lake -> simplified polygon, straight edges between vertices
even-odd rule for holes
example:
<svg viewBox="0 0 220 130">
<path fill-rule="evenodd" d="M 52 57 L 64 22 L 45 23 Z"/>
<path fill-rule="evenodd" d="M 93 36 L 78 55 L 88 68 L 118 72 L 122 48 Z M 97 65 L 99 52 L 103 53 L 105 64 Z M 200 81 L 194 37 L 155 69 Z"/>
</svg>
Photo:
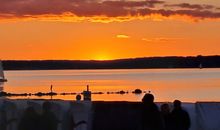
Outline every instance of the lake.
<svg viewBox="0 0 220 130">
<path fill-rule="evenodd" d="M 131 92 L 138 88 L 145 91 L 151 91 L 155 96 L 155 101 L 164 101 L 166 102 L 171 101 L 171 102 L 175 99 L 179 99 L 183 101 L 189 102 L 202 101 L 220 101 L 220 69 L 122 69 L 118 69 L 114 70 L 42 70 L 20 71 L 5 71 L 5 75 L 9 82 L 5 82 L 2 89 L 7 92 L 16 93 L 25 93 L 48 92 L 50 91 L 50 86 L 53 85 L 53 90 L 58 93 L 67 92 L 74 92 L 79 93 L 86 89 L 86 85 L 90 85 L 90 90 L 94 92 L 104 92 L 105 94 L 96 94 L 92 95 L 92 100 L 117 101 L 141 101 L 143 94 L 138 95 L 136 94 L 132 94 Z M 52 97 L 55 99 L 75 100 L 75 95 L 60 95 Z M 108 92 L 115 92 L 121 90 L 128 91 L 130 94 L 119 95 L 121 94 L 106 94 Z M 47 96 L 41 97 L 30 96 L 32 97 L 11 97 L 14 98 L 41 98 L 47 99 L 51 98 Z"/>
</svg>

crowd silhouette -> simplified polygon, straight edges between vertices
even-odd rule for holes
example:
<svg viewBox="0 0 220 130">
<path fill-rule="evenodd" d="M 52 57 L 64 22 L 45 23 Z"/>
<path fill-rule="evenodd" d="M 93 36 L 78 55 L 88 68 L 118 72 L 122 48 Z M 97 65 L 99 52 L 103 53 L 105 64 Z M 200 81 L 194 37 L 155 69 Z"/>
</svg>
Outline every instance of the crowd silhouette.
<svg viewBox="0 0 220 130">
<path fill-rule="evenodd" d="M 82 124 L 88 124 L 84 120 L 76 122 L 74 115 L 74 106 L 72 102 L 70 102 L 68 110 L 64 114 L 62 119 L 58 119 L 56 112 L 54 112 L 54 108 L 52 102 L 46 101 L 42 104 L 40 113 L 38 108 L 33 105 L 29 105 L 24 111 L 21 117 L 17 118 L 17 119 L 13 117 L 8 120 L 6 112 L 8 108 L 0 109 L 0 130 L 7 130 L 9 125 L 15 121 L 18 123 L 17 130 L 58 130 L 59 127 L 63 130 L 74 130 Z M 165 103 L 160 106 L 160 109 L 154 102 L 154 95 L 148 93 L 143 96 L 141 107 L 141 116 L 140 121 L 141 127 L 138 127 L 144 130 L 189 130 L 191 124 L 189 114 L 184 109 L 181 105 L 181 101 L 175 100 L 172 105 L 169 103 Z M 106 120 L 105 118 L 101 120 Z M 9 130 L 14 130 L 13 128 Z"/>
<path fill-rule="evenodd" d="M 142 100 L 143 107 L 142 108 L 142 124 L 143 130 L 189 130 L 191 124 L 190 123 L 190 118 L 188 112 L 183 109 L 181 105 L 181 101 L 177 100 L 176 99 L 173 103 L 173 110 L 171 111 L 169 104 L 166 103 L 161 105 L 160 110 L 154 102 L 154 97 L 152 94 L 148 93 L 147 95 L 146 93 Z"/>
<path fill-rule="evenodd" d="M 42 114 L 37 113 L 35 109 L 31 106 L 27 108 L 24 112 L 23 116 L 22 116 L 19 124 L 18 125 L 18 130 L 57 130 L 57 126 L 59 122 L 55 115 L 51 110 L 51 103 L 49 102 L 44 102 L 42 107 L 43 109 L 43 110 Z"/>
<path fill-rule="evenodd" d="M 62 123 L 63 127 L 64 125 L 66 126 L 62 128 L 65 130 L 73 130 L 78 126 L 87 122 L 83 121 L 81 121 L 77 123 L 75 123 L 72 109 L 71 109 L 72 107 L 70 105 L 70 109 L 67 113 L 65 117 L 67 119 L 64 121 L 68 123 L 61 122 L 63 121 L 58 120 L 54 112 L 52 112 L 52 110 L 51 103 L 46 101 L 47 102 L 44 102 L 42 106 L 43 110 L 42 114 L 37 113 L 35 109 L 31 106 L 27 108 L 24 112 L 23 116 L 22 116 L 19 124 L 18 125 L 18 130 L 57 130 L 58 128 L 58 124 L 61 123 Z"/>
</svg>

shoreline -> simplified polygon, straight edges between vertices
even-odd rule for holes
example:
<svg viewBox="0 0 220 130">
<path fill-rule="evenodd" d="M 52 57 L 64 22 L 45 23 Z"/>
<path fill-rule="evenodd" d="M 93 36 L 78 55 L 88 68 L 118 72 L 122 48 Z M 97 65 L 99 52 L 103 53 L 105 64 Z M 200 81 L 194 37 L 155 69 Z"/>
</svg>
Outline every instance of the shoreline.
<svg viewBox="0 0 220 130">
<path fill-rule="evenodd" d="M 220 67 L 209 67 L 200 69 L 197 67 L 194 67 L 190 68 L 93 68 L 89 69 L 91 68 L 83 69 L 6 69 L 4 70 L 5 72 L 10 71 L 58 71 L 67 70 L 65 71 L 71 70 L 69 71 L 74 70 L 80 70 L 78 71 L 83 70 L 173 70 L 171 69 L 176 70 L 181 70 L 179 69 L 183 70 L 186 69 L 184 70 L 196 69 L 200 70 L 207 69 L 220 69 Z"/>
<path fill-rule="evenodd" d="M 76 99 L 74 98 L 70 99 L 60 98 L 56 98 L 56 96 L 69 96 L 73 95 L 75 96 L 79 95 L 83 96 L 83 92 L 81 93 L 40 93 L 42 92 L 34 93 L 29 93 L 17 94 L 7 93 L 7 95 L 4 95 L 5 92 L 0 92 L 0 100 L 8 99 L 9 100 L 31 100 L 54 101 L 76 101 Z M 133 103 L 139 103 L 142 101 L 140 100 L 103 100 L 99 99 L 101 100 L 93 100 L 90 102 L 101 102 L 118 103 L 122 102 Z M 220 103 L 220 100 L 194 100 L 196 101 L 192 100 L 194 101 L 181 101 L 184 103 L 194 104 L 197 103 Z M 145 94 L 148 92 L 144 92 L 139 94 L 131 93 L 133 92 L 121 94 L 118 92 L 114 92 L 110 94 L 105 93 L 101 92 L 93 92 L 92 95 L 100 95 L 104 94 L 109 95 L 122 95 L 131 94 L 138 95 Z M 167 101 L 169 100 L 164 100 L 166 101 L 156 101 L 156 103 L 172 103 L 173 100 Z M 79 101 L 84 101 L 83 99 Z"/>
</svg>

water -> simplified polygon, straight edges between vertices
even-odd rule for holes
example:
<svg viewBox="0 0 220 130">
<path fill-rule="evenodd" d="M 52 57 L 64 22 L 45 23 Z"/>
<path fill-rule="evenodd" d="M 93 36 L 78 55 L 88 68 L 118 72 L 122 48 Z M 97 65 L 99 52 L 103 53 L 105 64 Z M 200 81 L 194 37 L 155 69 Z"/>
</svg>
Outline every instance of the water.
<svg viewBox="0 0 220 130">
<path fill-rule="evenodd" d="M 91 91 L 96 92 L 104 92 L 105 94 L 98 95 L 92 95 L 92 100 L 119 101 L 140 101 L 144 94 L 137 95 L 130 93 L 137 88 L 147 91 L 151 91 L 155 95 L 156 101 L 172 101 L 175 99 L 179 99 L 183 101 L 191 102 L 200 101 L 220 101 L 220 69 L 131 69 L 133 70 L 128 69 L 126 70 L 51 70 L 29 71 L 6 71 L 5 75 L 9 81 L 4 84 L 3 90 L 7 92 L 16 93 L 25 93 L 48 92 L 50 91 L 50 86 L 52 83 L 54 91 L 58 93 L 65 92 L 75 92 L 79 93 L 86 89 L 86 85 L 89 84 Z M 52 98 L 70 100 L 75 100 L 75 95 L 62 96 L 60 95 Z M 121 94 L 106 94 L 107 92 L 112 92 L 119 91 L 121 90 L 128 91 L 129 94 L 119 95 Z M 32 96 L 30 97 L 11 97 L 14 98 L 40 98 Z M 41 98 L 51 98 L 46 96 Z"/>
</svg>

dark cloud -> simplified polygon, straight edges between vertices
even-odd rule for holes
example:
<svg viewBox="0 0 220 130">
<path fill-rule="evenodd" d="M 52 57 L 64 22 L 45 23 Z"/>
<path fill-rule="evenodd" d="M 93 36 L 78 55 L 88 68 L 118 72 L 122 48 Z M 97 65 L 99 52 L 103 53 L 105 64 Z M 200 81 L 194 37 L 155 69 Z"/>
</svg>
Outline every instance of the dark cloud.
<svg viewBox="0 0 220 130">
<path fill-rule="evenodd" d="M 220 18 L 220 12 L 205 11 L 195 10 L 168 10 L 162 9 L 158 10 L 146 9 L 141 9 L 143 10 L 139 10 L 141 15 L 145 16 L 143 15 L 156 14 L 160 14 L 160 15 L 168 17 L 174 15 L 182 15 L 194 17 L 203 19 L 208 18 Z"/>
<path fill-rule="evenodd" d="M 113 7 L 118 7 L 120 8 L 125 7 L 123 8 L 130 7 L 152 7 L 152 8 L 156 6 L 154 5 L 166 3 L 163 1 L 151 0 L 147 0 L 145 1 L 104 1 L 103 4 Z"/>
<path fill-rule="evenodd" d="M 42 15 L 47 15 L 47 17 L 56 16 L 62 18 L 61 16 L 65 13 L 71 14 L 72 16 L 81 17 L 91 18 L 96 17 L 107 17 L 111 18 L 124 17 L 132 17 L 134 18 L 139 17 L 143 17 L 156 14 L 161 16 L 168 17 L 174 15 L 181 15 L 188 16 L 201 19 L 210 18 L 220 18 L 220 12 L 214 12 L 212 9 L 215 7 L 211 5 L 204 5 L 183 3 L 179 4 L 171 5 L 167 5 L 165 1 L 154 0 L 150 0 L 140 1 L 139 0 L 133 1 L 120 0 L 116 1 L 104 0 L 106 1 L 98 0 L 0 0 L 0 19 L 21 18 L 35 18 L 37 19 L 42 17 Z M 179 7 L 176 9 L 169 8 L 164 9 L 162 8 L 163 6 L 170 7 Z"/>
<path fill-rule="evenodd" d="M 202 4 L 204 5 L 196 4 L 182 3 L 178 4 L 164 5 L 167 7 L 177 7 L 190 9 L 203 10 L 208 9 L 212 9 L 215 7 L 212 5 L 208 5 Z"/>
</svg>

